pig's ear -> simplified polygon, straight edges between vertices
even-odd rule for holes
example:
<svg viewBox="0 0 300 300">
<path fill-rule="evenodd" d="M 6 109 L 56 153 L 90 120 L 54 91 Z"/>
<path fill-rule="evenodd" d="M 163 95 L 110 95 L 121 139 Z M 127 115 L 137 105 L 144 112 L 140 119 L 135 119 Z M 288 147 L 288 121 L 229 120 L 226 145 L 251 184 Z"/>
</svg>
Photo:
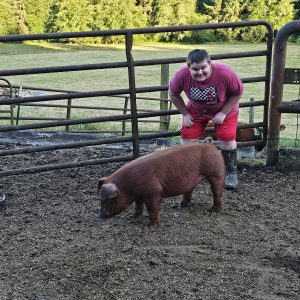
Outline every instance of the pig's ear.
<svg viewBox="0 0 300 300">
<path fill-rule="evenodd" d="M 96 186 L 97 188 L 97 192 L 98 194 L 100 190 L 106 178 L 106 177 L 99 179 Z"/>
<path fill-rule="evenodd" d="M 103 184 L 101 190 L 101 197 L 104 199 L 110 199 L 114 198 L 118 195 L 118 191 L 117 186 L 113 183 L 106 183 L 108 184 Z"/>
</svg>

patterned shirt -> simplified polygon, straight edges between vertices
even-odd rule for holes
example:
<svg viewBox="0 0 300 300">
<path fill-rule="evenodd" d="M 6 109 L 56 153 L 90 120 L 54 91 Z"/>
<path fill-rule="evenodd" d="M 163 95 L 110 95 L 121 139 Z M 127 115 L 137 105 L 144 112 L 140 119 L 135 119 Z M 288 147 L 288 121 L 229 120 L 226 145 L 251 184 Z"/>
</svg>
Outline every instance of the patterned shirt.
<svg viewBox="0 0 300 300">
<path fill-rule="evenodd" d="M 192 78 L 188 66 L 186 66 L 179 70 L 171 80 L 169 86 L 171 92 L 178 95 L 183 91 L 184 91 L 189 100 L 188 107 L 191 106 L 196 110 L 200 112 L 206 108 L 208 115 L 214 115 L 220 111 L 230 96 L 243 94 L 243 85 L 240 79 L 232 69 L 228 65 L 217 62 L 211 62 L 212 72 L 211 76 L 207 80 L 200 82 Z M 238 102 L 231 110 L 229 114 L 237 112 L 239 108 Z"/>
</svg>

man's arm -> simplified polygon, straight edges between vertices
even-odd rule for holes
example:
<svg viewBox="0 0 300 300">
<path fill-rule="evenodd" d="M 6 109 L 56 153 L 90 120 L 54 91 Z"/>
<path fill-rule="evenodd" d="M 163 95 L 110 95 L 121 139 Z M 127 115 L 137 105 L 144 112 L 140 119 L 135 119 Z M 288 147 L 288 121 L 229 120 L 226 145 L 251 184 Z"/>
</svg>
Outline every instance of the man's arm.
<svg viewBox="0 0 300 300">
<path fill-rule="evenodd" d="M 191 115 L 188 111 L 186 107 L 185 103 L 182 97 L 183 96 L 181 96 L 170 91 L 170 88 L 169 91 L 169 95 L 170 99 L 175 106 L 183 116 L 183 123 L 184 127 L 190 127 L 194 124 L 193 119 Z"/>
<path fill-rule="evenodd" d="M 242 94 L 238 95 L 234 95 L 230 97 L 229 98 L 226 102 L 225 104 L 220 111 L 216 114 L 212 120 L 213 123 L 216 124 L 222 124 L 226 116 L 237 103 L 238 103 L 242 96 Z"/>
</svg>

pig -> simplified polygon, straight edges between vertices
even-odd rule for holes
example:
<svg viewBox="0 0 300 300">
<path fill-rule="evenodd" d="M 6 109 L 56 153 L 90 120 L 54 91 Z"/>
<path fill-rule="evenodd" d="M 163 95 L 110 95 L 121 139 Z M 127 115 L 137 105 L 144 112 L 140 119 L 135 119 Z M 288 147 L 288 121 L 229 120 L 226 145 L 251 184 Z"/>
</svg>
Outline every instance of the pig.
<svg viewBox="0 0 300 300">
<path fill-rule="evenodd" d="M 224 185 L 225 167 L 223 158 L 219 150 L 213 145 L 209 143 L 191 143 L 193 144 L 182 145 L 171 147 L 142 156 L 124 165 L 110 176 L 99 179 L 97 183 L 97 192 L 100 192 L 101 198 L 101 206 L 99 216 L 104 219 L 112 217 L 122 212 L 135 202 L 135 217 L 140 217 L 143 213 L 144 203 L 148 212 L 150 221 L 150 226 L 159 226 L 160 220 L 160 206 L 163 198 L 181 195 L 184 195 L 180 206 L 186 206 L 191 202 L 193 190 L 203 179 L 207 179 L 210 184 L 213 196 L 213 205 L 210 211 L 219 212 L 222 210 L 222 197 L 224 189 Z"/>
</svg>

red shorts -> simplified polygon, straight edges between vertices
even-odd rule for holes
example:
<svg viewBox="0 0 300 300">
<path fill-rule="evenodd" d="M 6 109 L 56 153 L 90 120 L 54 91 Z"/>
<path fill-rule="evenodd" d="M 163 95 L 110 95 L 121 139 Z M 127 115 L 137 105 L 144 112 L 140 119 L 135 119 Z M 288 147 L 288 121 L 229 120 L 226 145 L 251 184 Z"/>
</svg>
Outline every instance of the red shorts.
<svg viewBox="0 0 300 300">
<path fill-rule="evenodd" d="M 214 124 L 215 132 L 216 139 L 226 142 L 232 141 L 236 140 L 236 134 L 238 118 L 238 113 L 233 113 L 226 116 L 224 120 L 223 124 Z M 204 133 L 207 124 L 211 118 L 205 115 L 203 115 L 194 121 L 193 127 L 183 128 L 182 127 L 181 134 L 182 139 L 198 139 L 202 137 Z M 195 118 L 199 113 L 198 111 L 194 111 L 192 107 L 188 108 L 190 114 Z"/>
</svg>

